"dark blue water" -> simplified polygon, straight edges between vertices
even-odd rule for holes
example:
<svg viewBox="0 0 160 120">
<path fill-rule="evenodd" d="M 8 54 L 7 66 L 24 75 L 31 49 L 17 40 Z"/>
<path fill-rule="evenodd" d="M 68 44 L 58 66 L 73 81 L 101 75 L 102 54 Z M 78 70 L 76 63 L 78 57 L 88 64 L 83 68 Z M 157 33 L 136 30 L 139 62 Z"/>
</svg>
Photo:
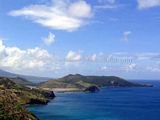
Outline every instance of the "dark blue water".
<svg viewBox="0 0 160 120">
<path fill-rule="evenodd" d="M 33 106 L 29 108 L 29 110 L 37 115 L 40 119 L 41 120 L 160 120 L 160 82 L 153 82 L 156 86 L 152 88 L 107 88 L 103 89 L 98 93 L 58 93 L 56 98 L 49 103 L 48 105 L 44 106 Z"/>
</svg>

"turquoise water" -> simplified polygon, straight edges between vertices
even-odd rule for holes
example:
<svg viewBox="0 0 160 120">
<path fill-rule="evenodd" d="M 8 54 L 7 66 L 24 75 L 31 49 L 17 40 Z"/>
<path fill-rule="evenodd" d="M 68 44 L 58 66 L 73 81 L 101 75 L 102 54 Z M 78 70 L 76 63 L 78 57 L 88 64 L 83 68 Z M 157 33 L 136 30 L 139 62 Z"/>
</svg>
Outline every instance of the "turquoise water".
<svg viewBox="0 0 160 120">
<path fill-rule="evenodd" d="M 97 93 L 58 93 L 56 98 L 49 103 L 48 105 L 40 106 L 33 106 L 29 108 L 29 110 L 37 115 L 40 119 L 41 120 L 160 120 L 160 86 L 156 86 L 152 88 L 106 88 Z M 160 84 L 159 81 L 156 85 Z"/>
</svg>

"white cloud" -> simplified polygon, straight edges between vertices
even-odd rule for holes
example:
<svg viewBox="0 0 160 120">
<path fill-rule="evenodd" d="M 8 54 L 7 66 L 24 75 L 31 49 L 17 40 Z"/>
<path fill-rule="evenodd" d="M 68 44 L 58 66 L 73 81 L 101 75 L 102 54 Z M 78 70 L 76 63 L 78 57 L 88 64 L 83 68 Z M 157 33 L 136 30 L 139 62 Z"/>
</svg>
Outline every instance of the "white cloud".
<svg viewBox="0 0 160 120">
<path fill-rule="evenodd" d="M 80 18 L 90 18 L 92 14 L 91 13 L 92 9 L 91 11 L 91 6 L 84 1 L 81 0 L 81 1 L 76 2 L 70 5 L 68 9 L 69 14 L 72 16 L 74 16 Z"/>
<path fill-rule="evenodd" d="M 136 70 L 137 65 L 134 63 L 126 65 L 126 67 L 125 67 L 127 72 Z"/>
<path fill-rule="evenodd" d="M 94 73 L 92 74 L 97 74 L 97 70 L 105 72 L 113 73 L 118 72 L 122 72 L 126 71 L 132 73 L 138 72 L 140 73 L 144 72 L 149 73 L 149 72 L 158 73 L 160 70 L 159 53 L 140 53 L 136 54 L 136 53 L 132 54 L 124 53 L 110 53 L 112 54 L 97 53 L 86 56 L 81 54 L 81 51 L 69 51 L 65 57 L 65 59 L 62 58 L 64 57 L 59 57 L 55 55 L 51 54 L 46 50 L 38 47 L 27 49 L 21 49 L 17 47 L 9 47 L 4 44 L 3 40 L 0 40 L 0 68 L 4 68 L 15 72 L 22 72 L 26 74 L 26 73 L 33 74 L 36 72 L 39 74 L 44 73 L 44 74 L 53 73 L 57 73 L 61 75 L 63 75 L 67 73 L 79 73 L 80 70 L 84 71 L 83 72 L 87 71 L 91 71 Z M 132 60 L 129 59 L 134 59 Z"/>
<path fill-rule="evenodd" d="M 160 66 L 150 66 L 146 68 L 149 72 L 158 72 L 159 74 L 160 70 Z"/>
<path fill-rule="evenodd" d="M 80 61 L 82 58 L 81 54 L 79 52 L 69 51 L 67 55 L 66 56 L 66 60 L 69 61 Z"/>
<path fill-rule="evenodd" d="M 116 0 L 98 0 L 98 3 L 101 4 L 107 3 L 110 4 L 115 4 L 116 2 Z"/>
<path fill-rule="evenodd" d="M 52 3 L 49 5 L 44 4 L 44 5 L 40 4 L 27 6 L 23 8 L 18 10 L 14 10 L 9 13 L 12 16 L 23 16 L 33 21 L 34 22 L 46 27 L 53 29 L 59 30 L 72 31 L 76 30 L 82 26 L 87 23 L 88 19 L 92 16 L 92 8 L 87 2 L 83 0 L 79 0 L 72 2 L 69 1 L 71 0 L 52 0 Z"/>
<path fill-rule="evenodd" d="M 134 56 L 138 59 L 136 60 L 159 60 L 160 58 L 160 53 L 155 53 L 149 52 L 151 53 L 147 52 L 149 53 L 140 53 Z"/>
<path fill-rule="evenodd" d="M 117 0 L 98 0 L 98 2 L 99 4 L 94 7 L 97 9 L 114 9 L 118 7 L 119 7 L 119 6 L 116 1 Z"/>
<path fill-rule="evenodd" d="M 102 66 L 101 69 L 102 71 L 106 71 L 108 68 L 107 66 Z"/>
<path fill-rule="evenodd" d="M 138 4 L 138 8 L 141 9 L 149 8 L 154 7 L 160 6 L 160 0 L 137 0 Z"/>
<path fill-rule="evenodd" d="M 129 40 L 129 36 L 133 33 L 130 31 L 127 31 L 123 32 L 123 41 L 128 42 Z"/>
<path fill-rule="evenodd" d="M 94 7 L 97 9 L 113 9 L 118 7 L 115 5 L 111 5 L 105 4 L 107 5 L 98 5 Z"/>
<path fill-rule="evenodd" d="M 31 69 L 38 70 L 48 69 L 47 67 L 49 66 L 54 68 L 53 64 L 51 64 L 53 61 L 53 55 L 49 54 L 47 50 L 39 48 L 39 47 L 34 48 L 30 49 L 23 50 L 19 48 L 15 47 L 8 47 L 4 45 L 3 40 L 0 40 L 0 66 L 1 68 L 5 68 L 17 70 L 33 70 Z"/>
<path fill-rule="evenodd" d="M 93 61 L 96 61 L 97 57 L 96 53 L 95 55 L 94 53 L 91 57 L 92 62 Z"/>
<path fill-rule="evenodd" d="M 55 35 L 54 34 L 50 32 L 48 36 L 49 37 L 44 38 L 43 41 L 45 44 L 49 46 L 55 42 Z"/>
</svg>

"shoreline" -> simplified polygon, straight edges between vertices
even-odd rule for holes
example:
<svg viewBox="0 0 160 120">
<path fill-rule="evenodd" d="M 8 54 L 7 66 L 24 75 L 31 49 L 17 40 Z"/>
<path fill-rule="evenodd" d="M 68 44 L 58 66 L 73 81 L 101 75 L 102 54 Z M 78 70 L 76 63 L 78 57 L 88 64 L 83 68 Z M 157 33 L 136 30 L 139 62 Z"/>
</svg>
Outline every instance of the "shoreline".
<svg viewBox="0 0 160 120">
<path fill-rule="evenodd" d="M 52 91 L 55 93 L 59 93 L 72 92 L 85 92 L 85 89 L 71 88 L 40 88 L 40 89 Z M 148 84 L 146 86 L 146 84 L 143 86 L 112 86 L 100 87 L 99 86 L 100 90 L 104 88 L 133 88 L 134 87 L 139 88 L 139 87 L 143 88 L 154 87 L 154 85 L 150 84 L 152 85 Z"/>
<path fill-rule="evenodd" d="M 61 94 L 65 93 L 63 94 L 68 93 L 76 93 L 77 91 L 77 93 L 81 92 L 85 93 L 86 92 L 82 89 L 74 88 L 40 88 L 44 90 L 54 91 L 55 95 L 57 93 L 63 93 Z M 117 87 L 113 87 L 115 86 L 109 87 L 100 87 L 100 90 L 106 88 L 142 88 L 155 87 L 153 85 L 151 86 L 143 86 L 139 87 L 141 86 L 137 87 L 128 87 L 130 86 L 126 87 L 119 87 L 121 86 Z M 41 104 L 29 104 L 25 106 L 26 108 L 30 107 L 39 106 L 44 106 Z M 28 109 L 27 110 L 33 114 L 38 118 L 39 118 L 36 114 L 32 112 Z M 51 101 L 47 102 L 50 103 L 50 102 Z M 47 103 L 46 105 L 48 105 Z"/>
<path fill-rule="evenodd" d="M 73 88 L 41 88 L 44 90 L 49 90 L 55 92 L 53 93 L 58 93 L 71 92 L 83 92 L 84 90 L 83 89 Z"/>
</svg>

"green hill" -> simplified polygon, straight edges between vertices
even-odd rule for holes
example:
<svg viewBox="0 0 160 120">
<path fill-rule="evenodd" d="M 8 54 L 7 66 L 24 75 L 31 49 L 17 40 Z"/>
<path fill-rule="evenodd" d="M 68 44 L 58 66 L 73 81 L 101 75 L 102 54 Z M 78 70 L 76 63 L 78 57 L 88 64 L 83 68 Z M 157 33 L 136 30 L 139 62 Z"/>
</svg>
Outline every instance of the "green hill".
<svg viewBox="0 0 160 120">
<path fill-rule="evenodd" d="M 34 86 L 36 84 L 32 82 L 25 79 L 26 78 L 18 77 L 13 77 L 9 79 L 18 84 L 25 85 L 29 85 Z"/>
<path fill-rule="evenodd" d="M 31 113 L 26 110 L 24 106 L 23 106 L 19 103 L 19 99 L 15 93 L 11 90 L 4 89 L 0 88 L 0 120 L 37 120 L 38 118 Z"/>
<path fill-rule="evenodd" d="M 127 81 L 121 78 L 114 76 L 85 76 L 78 74 L 74 74 L 76 75 L 69 74 L 71 75 L 68 75 L 64 77 L 58 79 L 48 80 L 50 81 L 40 83 L 38 86 L 42 88 L 73 88 L 84 89 L 90 86 L 107 87 L 107 86 L 110 87 L 110 86 L 117 87 L 142 87 L 147 85 L 145 85 L 139 84 Z"/>
<path fill-rule="evenodd" d="M 39 89 L 31 89 L 20 84 L 18 84 L 14 82 L 10 79 L 5 77 L 0 77 L 0 120 L 37 120 L 37 119 L 33 114 L 28 112 L 25 108 L 24 105 L 29 104 L 46 104 L 50 101 L 49 100 L 55 97 L 54 93 L 52 91 L 48 91 Z"/>
<path fill-rule="evenodd" d="M 36 76 L 24 75 L 12 73 L 4 70 L 0 69 L 0 77 L 5 77 L 13 79 L 18 80 L 17 82 L 19 82 L 23 84 L 31 85 L 31 83 L 34 82 L 36 83 L 40 81 L 45 81 L 51 78 L 45 77 L 40 77 Z M 22 80 L 23 78 L 25 81 L 25 82 Z M 30 82 L 31 80 L 32 82 Z"/>
</svg>

